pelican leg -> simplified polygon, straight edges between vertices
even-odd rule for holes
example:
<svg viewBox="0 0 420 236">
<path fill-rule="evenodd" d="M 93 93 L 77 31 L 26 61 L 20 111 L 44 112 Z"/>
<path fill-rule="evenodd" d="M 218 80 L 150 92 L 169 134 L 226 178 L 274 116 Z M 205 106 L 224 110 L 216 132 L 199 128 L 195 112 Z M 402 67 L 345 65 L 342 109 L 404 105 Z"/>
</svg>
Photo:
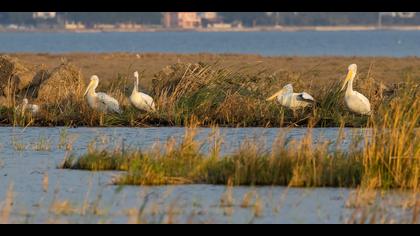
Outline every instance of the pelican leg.
<svg viewBox="0 0 420 236">
<path fill-rule="evenodd" d="M 104 116 L 102 112 L 100 114 L 100 119 L 99 123 L 101 123 L 98 125 L 103 126 L 104 122 Z"/>
<path fill-rule="evenodd" d="M 294 109 L 292 109 L 294 120 L 298 119 L 297 118 L 296 110 Z"/>
</svg>

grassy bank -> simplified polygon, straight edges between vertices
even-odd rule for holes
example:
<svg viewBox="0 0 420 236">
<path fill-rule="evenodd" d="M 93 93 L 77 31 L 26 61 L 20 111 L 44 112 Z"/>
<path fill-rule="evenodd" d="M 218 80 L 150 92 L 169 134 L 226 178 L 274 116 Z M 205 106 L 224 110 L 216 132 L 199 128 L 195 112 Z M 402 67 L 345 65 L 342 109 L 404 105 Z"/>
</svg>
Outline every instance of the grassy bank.
<svg viewBox="0 0 420 236">
<path fill-rule="evenodd" d="M 247 55 L 224 55 L 202 54 L 193 55 L 147 54 L 136 55 L 130 54 L 94 54 L 89 56 L 96 64 L 89 63 L 78 54 L 65 55 L 68 61 L 77 68 L 83 63 L 88 63 L 80 67 L 81 74 L 86 78 L 77 81 L 83 82 L 92 74 L 99 74 L 101 81 L 98 91 L 103 91 L 115 97 L 120 103 L 124 111 L 122 115 L 103 115 L 89 109 L 82 95 L 84 85 L 78 85 L 72 96 L 48 100 L 41 97 L 34 97 L 30 100 L 41 106 L 41 113 L 34 117 L 16 112 L 15 108 L 26 92 L 20 93 L 10 106 L 0 106 L 0 125 L 39 126 L 183 126 L 193 117 L 197 117 L 203 127 L 214 125 L 236 127 L 258 126 L 263 127 L 296 126 L 306 126 L 310 123 L 317 127 L 338 127 L 342 123 L 349 127 L 366 127 L 369 117 L 355 116 L 347 111 L 343 103 L 344 93 L 339 90 L 347 69 L 346 63 L 361 62 L 360 73 L 356 81 L 356 89 L 367 96 L 370 100 L 374 111 L 382 109 L 395 95 L 399 88 L 410 81 L 414 84 L 418 84 L 418 72 L 414 68 L 418 60 L 414 58 L 397 59 L 381 58 L 334 58 L 329 57 L 307 58 L 276 58 Z M 300 111 L 296 114 L 273 103 L 264 100 L 288 83 L 292 83 L 296 91 L 305 91 L 313 95 L 317 101 L 314 106 Z M 133 82 L 132 74 L 134 70 L 142 71 L 141 89 L 153 96 L 157 104 L 158 112 L 146 114 L 133 109 L 127 98 L 131 93 Z M 59 56 L 38 54 L 30 57 L 51 64 Z M 385 63 L 392 63 L 396 68 L 390 71 Z M 182 62 L 163 65 L 172 62 L 177 59 Z M 149 67 L 139 66 L 144 61 Z M 17 54 L 18 59 L 24 55 Z M 152 67 L 151 62 L 156 62 Z"/>
<path fill-rule="evenodd" d="M 74 157 L 66 159 L 61 168 L 93 170 L 120 170 L 128 172 L 117 180 L 117 184 L 151 185 L 172 184 L 190 184 L 197 183 L 247 185 L 277 185 L 307 187 L 352 187 L 381 188 L 404 188 L 417 189 L 420 185 L 420 137 L 418 128 L 420 115 L 419 89 L 415 86 L 402 89 L 374 115 L 369 118 L 364 135 L 354 136 L 348 150 L 340 150 L 339 146 L 343 139 L 343 133 L 339 135 L 335 141 L 327 140 L 314 142 L 310 127 L 302 140 L 285 139 L 285 134 L 280 134 L 272 146 L 272 150 L 268 152 L 261 149 L 259 141 L 244 141 L 239 149 L 232 154 L 225 156 L 221 156 L 221 139 L 216 135 L 212 138 L 212 148 L 204 152 L 202 148 L 203 143 L 196 141 L 195 136 L 197 122 L 191 121 L 188 129 L 182 142 L 178 144 L 173 140 L 168 141 L 164 146 L 145 151 L 141 150 L 128 150 L 124 147 L 120 147 L 113 151 L 91 149 L 88 153 L 80 157 Z M 361 142 L 363 136 L 365 141 Z"/>
</svg>

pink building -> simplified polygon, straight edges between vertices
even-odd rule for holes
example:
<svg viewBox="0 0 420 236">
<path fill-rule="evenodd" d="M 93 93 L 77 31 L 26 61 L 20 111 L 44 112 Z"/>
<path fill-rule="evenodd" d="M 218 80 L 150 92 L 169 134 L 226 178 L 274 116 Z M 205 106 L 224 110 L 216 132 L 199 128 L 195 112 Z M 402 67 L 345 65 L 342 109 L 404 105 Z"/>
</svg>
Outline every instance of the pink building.
<svg viewBox="0 0 420 236">
<path fill-rule="evenodd" d="M 164 27 L 169 28 L 182 28 L 187 29 L 196 28 L 201 26 L 201 19 L 198 15 L 197 12 L 165 12 L 163 18 L 163 23 Z"/>
</svg>

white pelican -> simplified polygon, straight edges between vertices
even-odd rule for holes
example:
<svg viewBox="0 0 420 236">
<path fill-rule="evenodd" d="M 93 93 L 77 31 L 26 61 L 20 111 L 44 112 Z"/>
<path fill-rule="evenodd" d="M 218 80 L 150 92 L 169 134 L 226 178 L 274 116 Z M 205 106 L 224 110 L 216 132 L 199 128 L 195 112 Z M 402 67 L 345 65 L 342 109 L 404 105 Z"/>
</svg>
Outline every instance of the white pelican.
<svg viewBox="0 0 420 236">
<path fill-rule="evenodd" d="M 268 97 L 267 101 L 271 101 L 277 98 L 277 100 L 281 105 L 291 109 L 295 111 L 296 109 L 303 108 L 315 102 L 314 98 L 312 96 L 305 92 L 299 93 L 295 93 L 293 92 L 293 88 L 291 84 L 288 84 L 285 86 L 279 91 L 269 98 Z"/>
<path fill-rule="evenodd" d="M 26 99 L 23 99 L 22 104 L 17 108 L 21 110 L 21 114 L 23 115 L 28 112 L 29 113 L 33 115 L 36 115 L 39 111 L 40 110 L 38 105 L 33 104 L 29 104 L 28 99 L 24 98 Z"/>
<path fill-rule="evenodd" d="M 95 91 L 98 86 L 99 82 L 99 80 L 98 76 L 94 75 L 93 75 L 85 93 L 84 96 L 87 96 L 87 101 L 89 105 L 91 108 L 104 113 L 108 113 L 109 112 L 121 114 L 122 112 L 120 109 L 118 101 L 114 98 L 106 94 L 101 92 L 97 93 Z"/>
<path fill-rule="evenodd" d="M 130 97 L 130 101 L 134 107 L 140 110 L 148 112 L 154 111 L 156 110 L 155 105 L 153 98 L 146 94 L 138 91 L 139 81 L 139 75 L 137 71 L 133 73 L 135 78 L 136 78 L 134 86 L 132 93 Z"/>
<path fill-rule="evenodd" d="M 356 75 L 357 71 L 357 65 L 355 64 L 351 64 L 348 68 L 348 73 L 346 78 L 340 91 L 344 90 L 344 89 L 347 84 L 347 87 L 344 100 L 346 105 L 349 109 L 351 111 L 358 114 L 365 115 L 370 115 L 371 113 L 371 106 L 369 100 L 362 94 L 358 92 L 353 90 L 353 81 Z"/>
</svg>

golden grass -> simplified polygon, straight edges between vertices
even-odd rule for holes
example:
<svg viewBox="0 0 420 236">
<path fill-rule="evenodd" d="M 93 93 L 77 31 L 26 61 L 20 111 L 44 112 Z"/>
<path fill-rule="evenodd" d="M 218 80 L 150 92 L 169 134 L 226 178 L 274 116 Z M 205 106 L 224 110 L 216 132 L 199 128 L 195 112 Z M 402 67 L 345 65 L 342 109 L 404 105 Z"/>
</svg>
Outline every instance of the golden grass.
<svg viewBox="0 0 420 236">
<path fill-rule="evenodd" d="M 51 72 L 52 81 L 60 74 L 73 83 L 71 87 L 65 89 L 66 83 L 60 84 L 60 89 L 66 91 L 61 99 L 54 97 L 53 102 L 40 97 L 33 101 L 41 106 L 41 113 L 35 117 L 17 112 L 12 109 L 19 104 L 19 98 L 9 106 L 0 108 L 0 124 L 22 126 L 176 126 L 185 125 L 192 115 L 199 119 L 202 126 L 209 126 L 216 124 L 220 126 L 241 127 L 253 126 L 266 127 L 293 126 L 309 126 L 310 119 L 316 127 L 339 127 L 343 121 L 346 127 L 359 127 L 366 126 L 369 117 L 355 116 L 346 110 L 342 101 L 343 93 L 338 90 L 347 67 L 340 64 L 349 61 L 349 58 L 336 58 L 340 63 L 334 62 L 329 58 L 264 58 L 271 66 L 262 66 L 258 63 L 244 63 L 236 65 L 226 61 L 239 56 L 226 55 L 212 56 L 206 55 L 196 63 L 176 63 L 159 69 L 145 68 L 141 81 L 147 84 L 147 89 L 141 89 L 154 97 L 158 108 L 157 112 L 146 114 L 132 108 L 127 98 L 130 94 L 133 87 L 132 71 L 137 70 L 134 65 L 129 63 L 118 72 L 103 77 L 100 73 L 101 82 L 98 89 L 115 97 L 120 103 L 124 111 L 122 115 L 104 115 L 91 110 L 82 96 L 85 82 L 81 79 L 81 73 L 73 65 L 63 64 Z M 388 102 L 401 83 L 403 85 L 412 78 L 414 83 L 418 83 L 415 71 L 406 69 L 400 65 L 404 60 L 396 60 L 399 64 L 399 80 L 391 79 L 373 62 L 360 65 L 360 75 L 356 81 L 356 89 L 364 94 L 370 99 L 374 112 L 381 108 L 382 104 Z M 298 112 L 296 116 L 290 111 L 281 107 L 275 103 L 265 102 L 266 98 L 287 83 L 293 83 L 296 91 L 306 91 L 313 95 L 317 101 L 316 106 Z M 54 87 L 48 84 L 42 87 L 43 94 L 57 94 Z M 277 60 L 287 64 L 283 68 L 273 70 Z M 131 55 L 117 55 L 114 57 L 126 59 Z M 247 61 L 254 56 L 243 56 L 243 60 Z M 327 67 L 334 76 L 326 75 Z M 162 55 L 159 60 L 171 55 Z M 226 56 L 226 60 L 215 60 Z M 294 64 L 298 69 L 291 69 Z M 328 61 L 319 63 L 320 59 Z M 70 60 L 77 65 L 81 63 Z M 407 63 L 414 61 L 406 59 Z M 151 79 L 151 69 L 154 73 Z M 102 63 L 111 63 L 106 60 Z M 100 58 L 104 55 L 96 55 Z"/>
</svg>

